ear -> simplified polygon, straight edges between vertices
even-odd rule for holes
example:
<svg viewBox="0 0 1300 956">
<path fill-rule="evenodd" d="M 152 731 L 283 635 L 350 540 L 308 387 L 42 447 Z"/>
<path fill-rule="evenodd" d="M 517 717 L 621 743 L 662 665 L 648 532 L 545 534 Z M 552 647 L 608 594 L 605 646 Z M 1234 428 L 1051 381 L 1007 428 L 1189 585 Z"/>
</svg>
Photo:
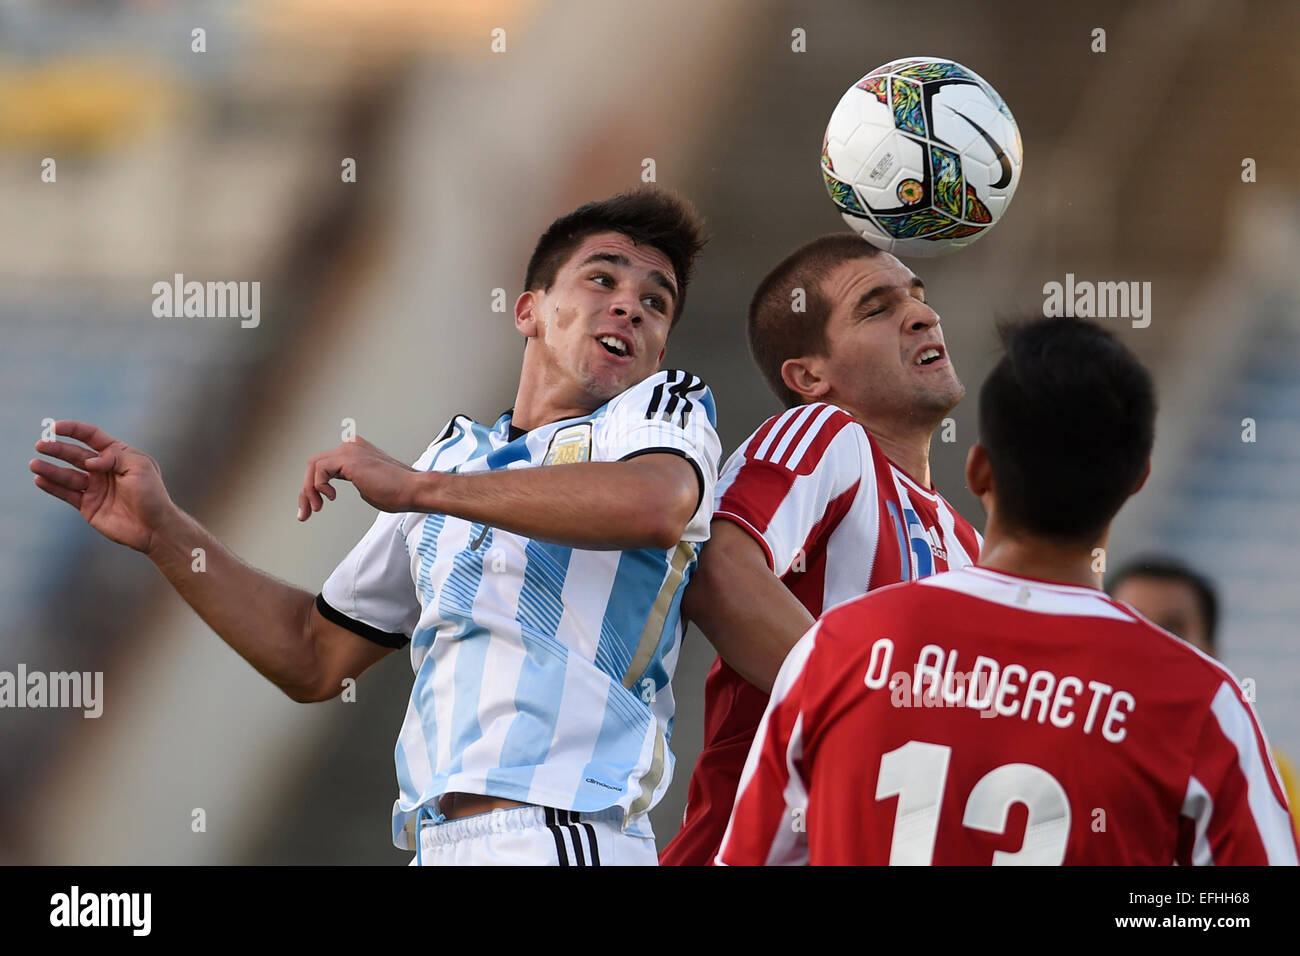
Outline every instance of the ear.
<svg viewBox="0 0 1300 956">
<path fill-rule="evenodd" d="M 830 388 L 829 380 L 825 378 L 819 357 L 814 356 L 787 360 L 782 364 L 781 371 L 782 380 L 789 389 L 806 400 L 813 401 L 821 398 L 826 395 Z"/>
<path fill-rule="evenodd" d="M 540 317 L 538 313 L 541 304 L 539 295 L 532 291 L 526 291 L 518 297 L 515 306 L 515 319 L 516 327 L 520 334 L 528 338 L 536 337 L 540 330 Z"/>
<path fill-rule="evenodd" d="M 1143 471 L 1130 495 L 1136 495 L 1143 487 L 1149 478 L 1151 471 L 1151 459 L 1148 457 Z"/>
<path fill-rule="evenodd" d="M 993 473 L 986 449 L 977 443 L 970 448 L 965 465 L 965 479 L 968 487 L 973 495 L 982 501 L 983 497 L 991 492 L 993 487 Z"/>
<path fill-rule="evenodd" d="M 667 350 L 666 345 L 662 347 L 656 362 L 656 368 L 659 368 L 661 366 Z"/>
</svg>

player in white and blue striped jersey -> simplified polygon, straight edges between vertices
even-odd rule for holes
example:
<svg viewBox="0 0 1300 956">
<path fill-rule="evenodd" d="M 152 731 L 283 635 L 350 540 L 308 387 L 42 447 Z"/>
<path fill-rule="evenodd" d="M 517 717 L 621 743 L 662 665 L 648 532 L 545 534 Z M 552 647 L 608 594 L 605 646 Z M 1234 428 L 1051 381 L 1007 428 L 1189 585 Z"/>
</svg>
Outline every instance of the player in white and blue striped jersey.
<svg viewBox="0 0 1300 956">
<path fill-rule="evenodd" d="M 403 472 L 365 442 L 314 459 L 304 490 L 304 509 L 334 475 L 347 478 L 385 512 L 325 583 L 316 605 L 321 617 L 384 647 L 410 646 L 415 682 L 396 749 L 399 792 L 393 818 L 395 844 L 417 850 L 418 862 L 655 862 L 649 813 L 671 781 L 672 674 L 681 642 L 680 598 L 709 528 L 719 452 L 713 398 L 700 378 L 680 370 L 656 371 L 689 273 L 633 220 L 626 234 L 601 203 L 553 225 L 540 244 L 515 316 L 527 340 L 517 405 L 490 426 L 456 415 L 416 463 L 412 474 L 427 478 L 410 503 L 382 496 Z M 615 200 L 650 218 L 680 207 L 653 191 Z"/>
<path fill-rule="evenodd" d="M 33 460 L 37 487 L 70 504 L 105 537 L 145 553 L 183 597 L 224 640 L 295 701 L 327 700 L 378 659 L 409 641 L 416 678 L 396 752 L 399 792 L 393 837 L 424 863 L 655 864 L 655 847 L 647 815 L 671 780 L 672 675 L 681 641 L 680 599 L 710 525 L 719 451 L 713 398 L 699 378 L 681 371 L 659 371 L 669 332 L 681 314 L 693 261 L 703 240 L 699 220 L 688 204 L 655 188 L 584 206 L 552 224 L 536 245 L 514 313 L 526 342 L 516 404 L 489 428 L 457 415 L 411 468 L 359 438 L 310 460 L 299 501 L 300 521 L 336 495 L 329 480 L 342 477 L 383 514 L 315 596 L 246 565 L 170 500 L 154 459 L 86 422 L 57 421 L 56 434 L 85 442 L 40 441 L 36 450 L 74 467 Z M 206 574 L 191 573 L 196 547 L 206 554 Z"/>
<path fill-rule="evenodd" d="M 678 541 L 622 550 L 593 550 L 548 542 L 489 523 L 438 513 L 382 513 L 371 530 L 326 581 L 317 605 L 325 616 L 348 628 L 364 622 L 371 638 L 403 646 L 409 633 L 415 682 L 396 750 L 400 795 L 394 810 L 394 839 L 404 847 L 422 818 L 436 817 L 437 799 L 448 793 L 488 795 L 557 810 L 600 815 L 652 853 L 653 842 L 647 814 L 671 780 L 672 674 L 680 646 L 679 602 L 701 542 L 707 538 L 718 449 L 713 402 L 706 386 L 694 375 L 674 370 L 657 373 L 588 414 L 520 432 L 508 412 L 489 427 L 457 415 L 416 464 L 416 470 L 478 475 L 560 463 L 625 462 L 656 453 L 678 455 L 693 467 L 703 495 Z M 585 838 L 570 847 L 572 860 L 600 857 L 586 829 L 575 824 L 559 836 Z M 531 510 L 548 510 L 553 502 L 541 497 L 524 505 Z"/>
</svg>

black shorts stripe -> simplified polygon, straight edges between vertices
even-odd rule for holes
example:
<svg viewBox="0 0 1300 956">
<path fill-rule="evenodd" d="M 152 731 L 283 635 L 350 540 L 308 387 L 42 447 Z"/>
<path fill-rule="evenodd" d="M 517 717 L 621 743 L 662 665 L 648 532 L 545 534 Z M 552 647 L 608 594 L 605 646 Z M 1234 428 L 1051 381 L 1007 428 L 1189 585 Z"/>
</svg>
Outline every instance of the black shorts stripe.
<svg viewBox="0 0 1300 956">
<path fill-rule="evenodd" d="M 588 822 L 582 822 L 581 825 L 588 835 L 590 850 L 592 858 L 591 866 L 599 866 L 600 864 L 596 834 L 592 825 Z"/>
<path fill-rule="evenodd" d="M 562 815 L 562 822 L 571 834 L 574 848 L 577 866 L 587 866 L 586 859 L 583 850 L 580 831 L 577 825 L 573 820 L 571 811 L 563 810 L 559 811 Z"/>
<path fill-rule="evenodd" d="M 551 831 L 556 845 L 558 865 L 566 867 L 570 865 L 565 839 L 556 821 L 556 811 L 549 807 L 544 807 L 544 815 L 547 828 Z"/>
</svg>

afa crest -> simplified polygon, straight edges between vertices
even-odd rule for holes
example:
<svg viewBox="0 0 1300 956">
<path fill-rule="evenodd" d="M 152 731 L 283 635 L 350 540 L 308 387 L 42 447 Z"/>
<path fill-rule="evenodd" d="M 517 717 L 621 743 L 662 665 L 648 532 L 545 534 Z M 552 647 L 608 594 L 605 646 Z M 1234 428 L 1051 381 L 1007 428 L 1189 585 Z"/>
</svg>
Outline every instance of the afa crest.
<svg viewBox="0 0 1300 956">
<path fill-rule="evenodd" d="M 552 438 L 546 455 L 542 464 L 547 465 L 580 463 L 591 460 L 592 426 L 590 422 L 559 429 Z"/>
</svg>

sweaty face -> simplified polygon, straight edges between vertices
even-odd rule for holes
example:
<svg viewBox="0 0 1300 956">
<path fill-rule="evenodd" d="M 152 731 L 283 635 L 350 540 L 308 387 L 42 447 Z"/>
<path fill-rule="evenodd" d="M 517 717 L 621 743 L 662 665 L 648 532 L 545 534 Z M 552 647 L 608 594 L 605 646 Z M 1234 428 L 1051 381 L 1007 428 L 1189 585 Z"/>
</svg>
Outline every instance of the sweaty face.
<svg viewBox="0 0 1300 956">
<path fill-rule="evenodd" d="M 1215 654 L 1208 641 L 1206 624 L 1194 589 L 1184 581 L 1136 575 L 1124 579 L 1114 590 L 1113 597 L 1130 605 L 1145 617 L 1166 630 L 1171 632 L 1210 655 Z"/>
<path fill-rule="evenodd" d="M 607 232 L 588 237 L 570 256 L 548 291 L 534 293 L 535 334 L 528 347 L 538 353 L 527 358 L 541 362 L 546 385 L 578 405 L 595 408 L 652 374 L 662 359 L 677 297 L 677 283 L 671 263 L 659 249 L 635 243 L 621 233 Z"/>
<path fill-rule="evenodd" d="M 966 394 L 947 354 L 938 314 L 925 303 L 924 284 L 894 256 L 883 253 L 874 257 L 842 263 L 826 278 L 822 289 L 834 305 L 826 326 L 828 353 L 823 369 L 831 384 L 830 398 L 855 409 L 870 419 L 886 424 L 935 426 Z"/>
</svg>

